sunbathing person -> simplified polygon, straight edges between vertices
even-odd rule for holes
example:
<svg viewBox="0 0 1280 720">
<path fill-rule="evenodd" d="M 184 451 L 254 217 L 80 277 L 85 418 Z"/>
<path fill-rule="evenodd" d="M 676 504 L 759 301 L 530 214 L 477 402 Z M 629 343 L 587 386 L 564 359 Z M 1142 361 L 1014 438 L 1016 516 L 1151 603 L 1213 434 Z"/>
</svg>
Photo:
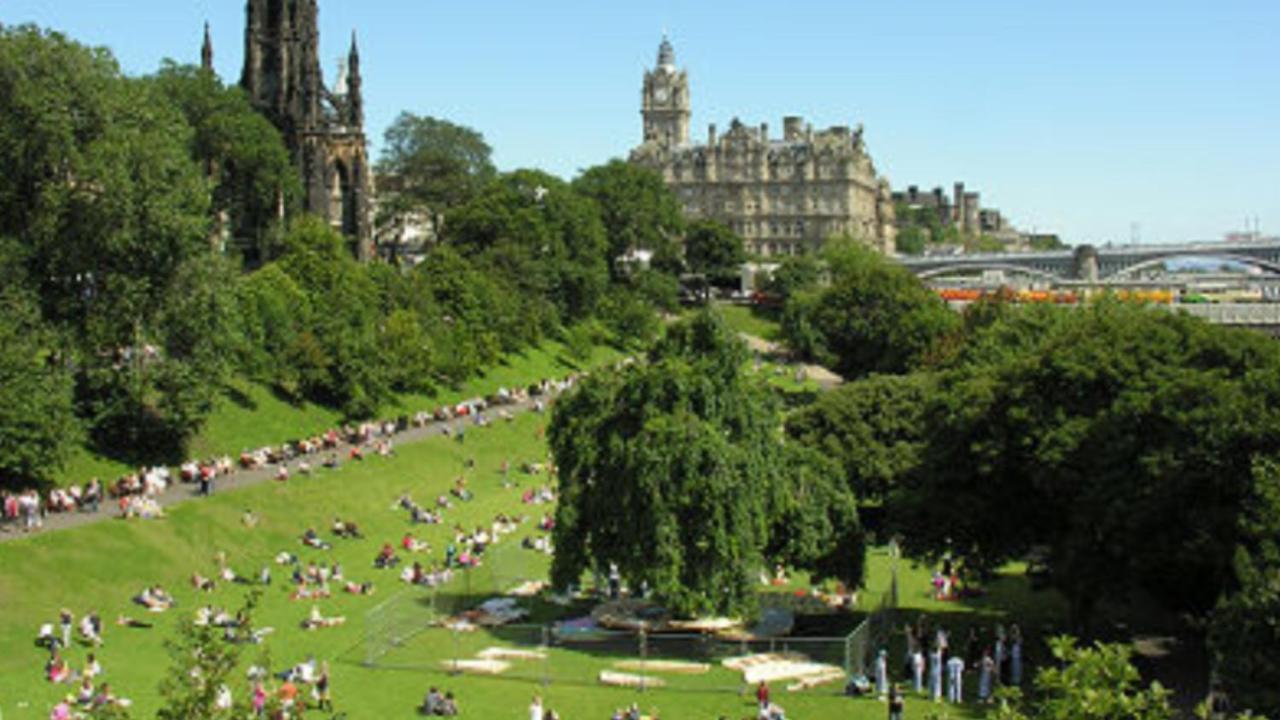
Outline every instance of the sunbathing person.
<svg viewBox="0 0 1280 720">
<path fill-rule="evenodd" d="M 125 615 L 118 615 L 116 623 L 119 626 L 143 629 L 150 629 L 154 626 L 152 623 L 141 621 Z"/>
<path fill-rule="evenodd" d="M 175 603 L 172 597 L 158 584 L 153 586 L 145 588 L 139 595 L 134 598 L 135 602 L 145 607 L 152 612 L 162 612 L 171 608 Z"/>
<path fill-rule="evenodd" d="M 372 582 L 357 583 L 355 582 L 346 582 L 343 587 L 346 593 L 360 595 L 373 595 L 375 588 Z"/>
<path fill-rule="evenodd" d="M 318 549 L 327 550 L 331 549 L 332 545 L 321 539 L 313 528 L 308 528 L 301 537 L 302 543 L 307 546 Z"/>
<path fill-rule="evenodd" d="M 413 537 L 411 533 L 406 532 L 401 541 L 401 548 L 409 552 L 430 552 L 430 545 L 425 541 L 420 541 Z"/>
<path fill-rule="evenodd" d="M 213 580 L 205 577 L 197 572 L 194 572 L 191 577 L 191 583 L 194 589 L 206 592 L 212 592 L 215 588 L 215 584 Z"/>
<path fill-rule="evenodd" d="M 345 617 L 340 616 L 332 617 L 326 617 L 322 616 L 317 605 L 313 604 L 308 617 L 302 621 L 301 625 L 303 629 L 310 630 L 333 627 L 341 625 L 345 623 Z"/>
</svg>

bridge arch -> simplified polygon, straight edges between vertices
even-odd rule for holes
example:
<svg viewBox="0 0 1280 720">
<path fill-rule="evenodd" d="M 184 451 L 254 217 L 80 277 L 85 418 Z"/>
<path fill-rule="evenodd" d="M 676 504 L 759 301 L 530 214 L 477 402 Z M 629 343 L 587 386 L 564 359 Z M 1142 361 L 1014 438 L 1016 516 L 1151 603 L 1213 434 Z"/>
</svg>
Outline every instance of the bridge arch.
<svg viewBox="0 0 1280 720">
<path fill-rule="evenodd" d="M 1168 254 L 1148 258 L 1130 265 L 1124 265 L 1107 274 L 1104 281 L 1122 280 L 1127 278 L 1134 273 L 1152 267 L 1166 263 L 1170 260 L 1182 258 L 1194 258 L 1217 259 L 1225 260 L 1240 264 L 1259 268 L 1274 276 L 1280 276 L 1280 263 L 1255 256 L 1232 253 L 1214 252 L 1172 252 Z"/>
<path fill-rule="evenodd" d="M 993 262 L 989 263 L 959 263 L 947 265 L 918 272 L 916 274 L 922 281 L 938 277 L 953 272 L 979 272 L 989 270 L 998 270 L 1032 276 L 1048 281 L 1060 281 L 1064 278 L 1052 272 L 1021 264 Z"/>
</svg>

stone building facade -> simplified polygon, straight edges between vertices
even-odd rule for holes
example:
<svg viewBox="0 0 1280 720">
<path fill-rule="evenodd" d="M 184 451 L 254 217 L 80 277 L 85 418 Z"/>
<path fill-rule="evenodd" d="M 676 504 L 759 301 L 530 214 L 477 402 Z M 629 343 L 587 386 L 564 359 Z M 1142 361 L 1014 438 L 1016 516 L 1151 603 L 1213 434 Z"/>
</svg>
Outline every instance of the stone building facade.
<svg viewBox="0 0 1280 720">
<path fill-rule="evenodd" d="M 784 117 L 782 137 L 771 137 L 767 124 L 749 128 L 735 118 L 721 136 L 711 124 L 705 144 L 690 141 L 691 98 L 687 73 L 676 67 L 673 47 L 665 37 L 659 48 L 657 66 L 644 74 L 642 97 L 643 143 L 631 152 L 631 162 L 657 170 L 678 198 L 688 218 L 712 218 L 725 223 L 743 238 L 748 252 L 766 256 L 814 252 L 829 236 L 845 234 L 860 238 L 887 254 L 894 251 L 895 226 L 888 182 L 878 175 L 864 145 L 862 128 L 834 127 L 816 132 L 799 117 Z"/>
<path fill-rule="evenodd" d="M 333 88 L 325 86 L 319 57 L 318 0 L 248 0 L 244 62 L 241 83 L 254 107 L 265 115 L 280 131 L 303 182 L 305 211 L 320 216 L 347 237 L 354 254 L 363 260 L 373 255 L 371 207 L 373 187 L 365 133 L 360 59 L 354 33 L 348 56 Z"/>
<path fill-rule="evenodd" d="M 1002 223 L 997 212 L 994 217 L 990 214 L 996 211 L 982 209 L 980 203 L 980 193 L 967 191 L 963 182 L 955 182 L 950 196 L 940 186 L 928 192 L 921 192 L 918 186 L 911 185 L 904 191 L 896 191 L 892 193 L 893 202 L 912 209 L 923 209 L 935 214 L 940 225 L 953 226 L 962 232 L 969 234 L 976 234 L 984 230 L 983 224 L 984 212 L 988 223 L 994 222 L 998 225 Z"/>
</svg>

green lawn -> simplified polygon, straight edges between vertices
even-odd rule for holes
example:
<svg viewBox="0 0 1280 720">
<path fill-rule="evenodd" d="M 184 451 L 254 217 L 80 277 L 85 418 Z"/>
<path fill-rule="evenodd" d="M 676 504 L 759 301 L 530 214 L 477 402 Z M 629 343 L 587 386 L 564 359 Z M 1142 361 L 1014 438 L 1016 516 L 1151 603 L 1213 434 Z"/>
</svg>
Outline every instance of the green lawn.
<svg viewBox="0 0 1280 720">
<path fill-rule="evenodd" d="M 735 330 L 773 342 L 781 341 L 781 333 L 776 311 L 762 310 L 751 306 L 724 304 L 719 304 L 715 307 L 724 317 L 727 323 Z"/>
</svg>

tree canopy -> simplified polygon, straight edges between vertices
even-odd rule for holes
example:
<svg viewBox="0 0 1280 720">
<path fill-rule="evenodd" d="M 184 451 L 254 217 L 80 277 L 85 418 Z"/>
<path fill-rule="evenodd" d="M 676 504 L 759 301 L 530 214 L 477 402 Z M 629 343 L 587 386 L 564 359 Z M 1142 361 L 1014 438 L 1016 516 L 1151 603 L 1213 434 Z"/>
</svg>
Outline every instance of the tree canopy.
<svg viewBox="0 0 1280 720">
<path fill-rule="evenodd" d="M 491 158 L 492 150 L 479 131 L 443 119 L 402 112 L 384 133 L 384 144 L 378 164 L 378 174 L 394 178 L 397 190 L 392 194 L 390 212 L 421 211 L 428 213 L 439 231 L 440 222 L 446 213 L 471 201 L 496 174 Z"/>
<path fill-rule="evenodd" d="M 668 272 L 678 272 L 680 265 L 678 241 L 684 230 L 685 223 L 678 200 L 657 172 L 615 158 L 606 164 L 589 168 L 573 181 L 573 187 L 577 192 L 592 199 L 598 204 L 609 240 L 608 260 L 616 278 L 625 274 L 616 260 L 630 251 L 643 249 L 653 252 L 652 267 Z"/>
<path fill-rule="evenodd" d="M 917 469 L 900 478 L 890 506 L 911 550 L 930 553 L 959 552 L 979 567 L 991 567 L 1041 544 L 1050 548 L 1053 580 L 1070 601 L 1075 621 L 1084 624 L 1096 603 L 1136 585 L 1147 588 L 1173 608 L 1205 613 L 1229 584 L 1235 546 L 1247 540 L 1239 528 L 1240 511 L 1257 499 L 1250 468 L 1258 455 L 1276 447 L 1276 378 L 1280 353 L 1266 337 L 1210 326 L 1190 317 L 1125 303 L 1104 302 L 1076 310 L 1028 309 L 980 331 L 939 378 L 937 390 L 924 411 L 924 436 L 930 438 Z M 987 354 L 998 335 L 1007 351 Z"/>
<path fill-rule="evenodd" d="M 942 338 L 958 328 L 958 318 L 941 300 L 906 269 L 871 249 L 849 239 L 835 239 L 824 249 L 831 285 L 792 296 L 783 310 L 782 332 L 788 346 L 803 356 L 828 366 L 848 378 L 875 372 L 902 373 L 916 367 L 926 359 Z"/>
<path fill-rule="evenodd" d="M 861 531 L 851 497 L 832 466 L 814 455 L 785 449 L 779 440 L 777 411 L 762 388 L 748 381 L 742 370 L 747 358 L 745 348 L 718 316 L 705 313 L 671 327 L 642 363 L 592 377 L 557 404 L 548 435 L 560 474 L 561 497 L 557 512 L 552 582 L 561 587 L 576 583 L 584 570 L 601 569 L 613 561 L 633 588 L 644 581 L 671 610 L 684 615 L 753 613 L 754 578 L 769 554 L 857 584 L 862 578 Z M 786 517 L 797 521 L 785 531 L 776 524 Z"/>
<path fill-rule="evenodd" d="M 735 282 L 739 273 L 739 266 L 747 259 L 741 238 L 724 224 L 714 220 L 702 219 L 691 223 L 686 234 L 684 249 L 685 263 L 689 272 L 703 276 L 707 283 L 718 285 Z"/>
</svg>

